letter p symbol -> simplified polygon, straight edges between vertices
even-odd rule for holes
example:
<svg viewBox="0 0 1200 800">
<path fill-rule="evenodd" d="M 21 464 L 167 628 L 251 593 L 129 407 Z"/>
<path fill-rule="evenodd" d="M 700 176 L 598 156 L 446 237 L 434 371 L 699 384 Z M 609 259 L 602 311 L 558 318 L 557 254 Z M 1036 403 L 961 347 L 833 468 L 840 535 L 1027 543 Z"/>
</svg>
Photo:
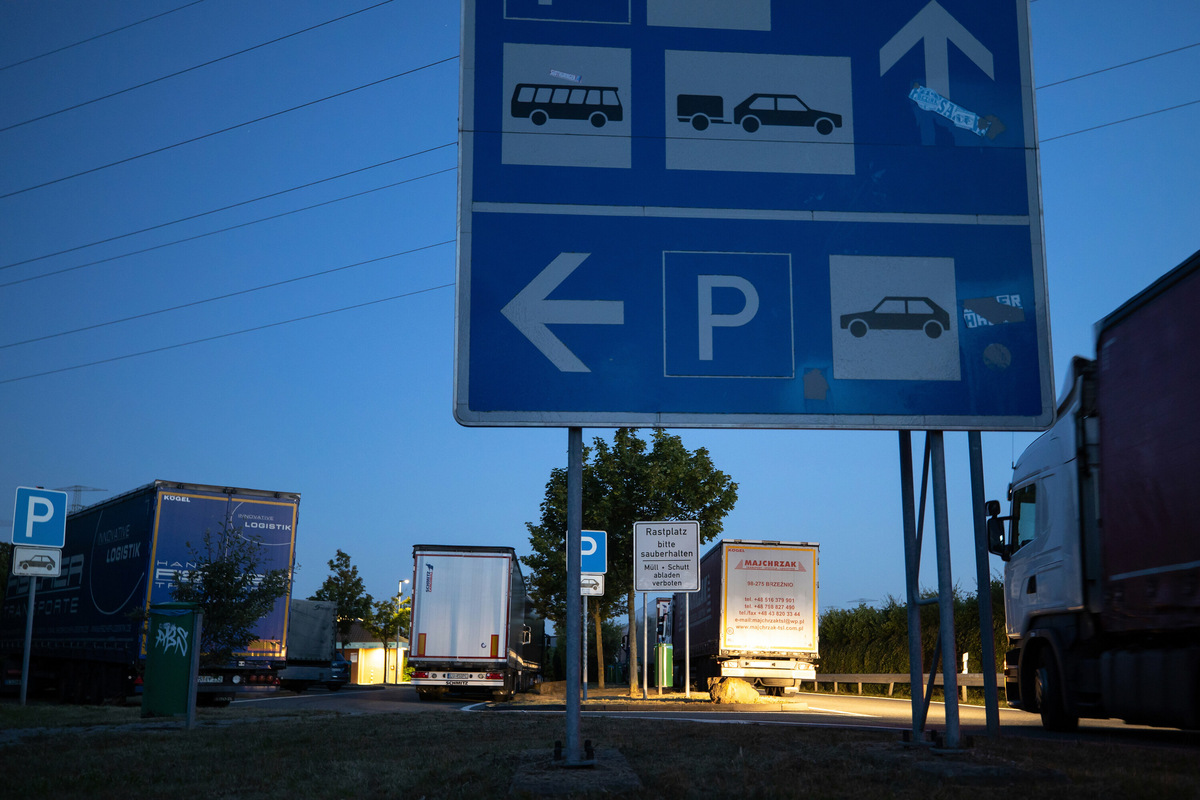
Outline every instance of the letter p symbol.
<svg viewBox="0 0 1200 800">
<path fill-rule="evenodd" d="M 36 524 L 50 521 L 54 515 L 54 507 L 50 500 L 44 497 L 32 496 L 28 497 L 27 520 L 25 534 L 27 539 L 33 539 L 33 529 Z M 44 508 L 43 514 L 38 512 L 38 508 Z"/>
<path fill-rule="evenodd" d="M 727 275 L 698 275 L 698 340 L 700 361 L 713 361 L 713 328 L 718 327 L 740 327 L 750 322 L 759 310 L 759 296 L 757 291 L 749 281 L 739 276 Z M 713 290 L 718 287 L 735 289 L 743 295 L 745 301 L 742 309 L 736 314 L 714 314 L 713 309 Z"/>
</svg>

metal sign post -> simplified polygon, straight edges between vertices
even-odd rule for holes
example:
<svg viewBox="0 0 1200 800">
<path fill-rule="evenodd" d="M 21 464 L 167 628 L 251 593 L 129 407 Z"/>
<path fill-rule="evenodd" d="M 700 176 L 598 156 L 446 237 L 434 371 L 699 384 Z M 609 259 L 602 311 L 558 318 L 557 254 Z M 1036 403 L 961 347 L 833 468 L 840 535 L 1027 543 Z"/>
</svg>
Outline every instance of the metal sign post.
<svg viewBox="0 0 1200 800">
<path fill-rule="evenodd" d="M 566 638 L 567 642 L 566 663 L 566 758 L 569 765 L 582 764 L 580 679 L 581 675 L 580 653 L 581 643 L 581 597 L 579 592 L 570 590 L 566 592 Z M 581 549 L 582 503 L 582 428 L 572 427 L 568 431 L 567 553 L 579 553 Z M 581 565 L 579 559 L 567 558 L 567 587 L 579 587 L 581 580 Z"/>
</svg>

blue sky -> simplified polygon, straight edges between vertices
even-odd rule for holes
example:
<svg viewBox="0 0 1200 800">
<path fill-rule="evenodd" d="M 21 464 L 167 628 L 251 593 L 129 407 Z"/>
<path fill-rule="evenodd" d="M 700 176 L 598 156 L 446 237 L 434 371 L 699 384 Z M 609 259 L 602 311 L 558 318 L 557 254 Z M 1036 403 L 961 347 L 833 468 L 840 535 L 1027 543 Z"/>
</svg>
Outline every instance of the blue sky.
<svg viewBox="0 0 1200 800">
<path fill-rule="evenodd" d="M 91 503 L 158 479 L 301 492 L 296 594 L 307 597 L 320 583 L 337 548 L 347 551 L 377 598 L 411 574 L 411 546 L 418 543 L 500 544 L 528 551 L 524 522 L 535 520 L 549 470 L 566 462 L 566 429 L 463 428 L 452 417 L 460 7 L 454 2 L 316 0 L 125 0 L 121 3 L 8 1 L 0 11 L 0 498 L 22 485 L 97 487 L 83 498 Z M 1056 395 L 1071 355 L 1091 353 L 1092 323 L 1199 248 L 1200 104 L 1200 6 L 1190 0 L 1033 0 L 1031 17 L 1050 312 Z M 821 542 L 821 608 L 879 602 L 905 594 L 896 432 L 889 431 L 679 430 L 688 448 L 703 447 L 740 484 L 740 500 L 726 521 L 726 536 Z M 975 584 L 965 434 L 950 433 L 947 442 L 954 579 L 969 591 Z M 987 496 L 1003 497 L 1011 462 L 1034 434 L 984 433 Z M 932 587 L 936 575 L 928 546 L 921 583 Z M 587 428 L 585 441 L 609 431 Z"/>
</svg>

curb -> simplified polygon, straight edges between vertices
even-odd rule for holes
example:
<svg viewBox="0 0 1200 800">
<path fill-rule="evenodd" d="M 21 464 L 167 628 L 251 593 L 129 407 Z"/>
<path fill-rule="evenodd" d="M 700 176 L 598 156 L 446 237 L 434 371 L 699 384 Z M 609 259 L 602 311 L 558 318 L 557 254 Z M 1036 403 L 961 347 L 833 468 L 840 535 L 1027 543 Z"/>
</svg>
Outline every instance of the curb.
<svg viewBox="0 0 1200 800">
<path fill-rule="evenodd" d="M 807 711 L 809 707 L 808 702 L 769 702 L 750 704 L 674 703 L 670 702 L 623 703 L 617 704 L 585 702 L 581 704 L 581 711 L 619 712 L 624 711 L 657 711 L 711 713 L 730 712 L 794 712 Z M 489 703 L 484 707 L 488 710 L 529 712 L 534 711 L 545 711 L 566 712 L 565 704 L 526 704 L 514 705 Z"/>
</svg>

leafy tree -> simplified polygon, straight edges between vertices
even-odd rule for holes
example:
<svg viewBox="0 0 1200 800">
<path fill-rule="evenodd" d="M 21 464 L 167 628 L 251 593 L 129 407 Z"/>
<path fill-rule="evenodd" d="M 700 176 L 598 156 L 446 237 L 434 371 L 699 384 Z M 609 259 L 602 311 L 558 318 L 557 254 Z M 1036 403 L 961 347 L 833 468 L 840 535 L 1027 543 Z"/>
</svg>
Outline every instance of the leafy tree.
<svg viewBox="0 0 1200 800">
<path fill-rule="evenodd" d="M 260 619 L 272 611 L 278 599 L 288 594 L 290 583 L 289 571 L 283 568 L 259 572 L 264 558 L 260 541 L 244 535 L 241 528 L 223 523 L 219 532 L 204 531 L 199 548 L 187 543 L 189 558 L 196 566 L 191 570 L 178 572 L 173 594 L 175 601 L 196 603 L 204 613 L 201 641 L 202 664 L 221 664 L 229 662 L 235 652 L 244 652 L 255 638 L 254 628 Z"/>
<path fill-rule="evenodd" d="M 337 606 L 337 627 L 343 647 L 348 646 L 350 631 L 355 620 L 365 620 L 372 614 L 373 598 L 365 592 L 365 585 L 356 568 L 351 562 L 349 555 L 338 548 L 335 558 L 327 562 L 331 573 L 316 592 L 309 599 L 335 602 Z"/>
<path fill-rule="evenodd" d="M 603 663 L 602 621 L 615 615 L 623 604 L 631 631 L 637 630 L 633 583 L 633 524 L 638 521 L 699 520 L 702 543 L 711 540 L 723 531 L 723 520 L 737 501 L 737 486 L 728 475 L 716 469 L 705 447 L 690 452 L 679 437 L 656 428 L 649 444 L 638 436 L 636 429 L 618 428 L 612 444 L 598 436 L 584 452 L 583 479 L 583 529 L 606 530 L 608 537 L 608 572 L 606 576 L 606 594 L 595 605 L 592 618 L 597 635 L 596 655 Z M 521 560 L 533 570 L 534 601 L 541 613 L 561 624 L 565 616 L 566 566 L 564 542 L 566 534 L 566 468 L 553 469 L 541 506 L 541 524 L 527 523 L 533 553 Z M 630 637 L 630 663 L 637 663 L 636 636 Z M 639 693 L 636 670 L 631 669 L 630 695 Z"/>
<path fill-rule="evenodd" d="M 363 618 L 363 628 L 383 644 L 386 659 L 389 643 L 396 641 L 398 637 L 408 630 L 411 616 L 411 596 L 399 602 L 394 597 L 374 602 L 370 614 Z"/>
</svg>

